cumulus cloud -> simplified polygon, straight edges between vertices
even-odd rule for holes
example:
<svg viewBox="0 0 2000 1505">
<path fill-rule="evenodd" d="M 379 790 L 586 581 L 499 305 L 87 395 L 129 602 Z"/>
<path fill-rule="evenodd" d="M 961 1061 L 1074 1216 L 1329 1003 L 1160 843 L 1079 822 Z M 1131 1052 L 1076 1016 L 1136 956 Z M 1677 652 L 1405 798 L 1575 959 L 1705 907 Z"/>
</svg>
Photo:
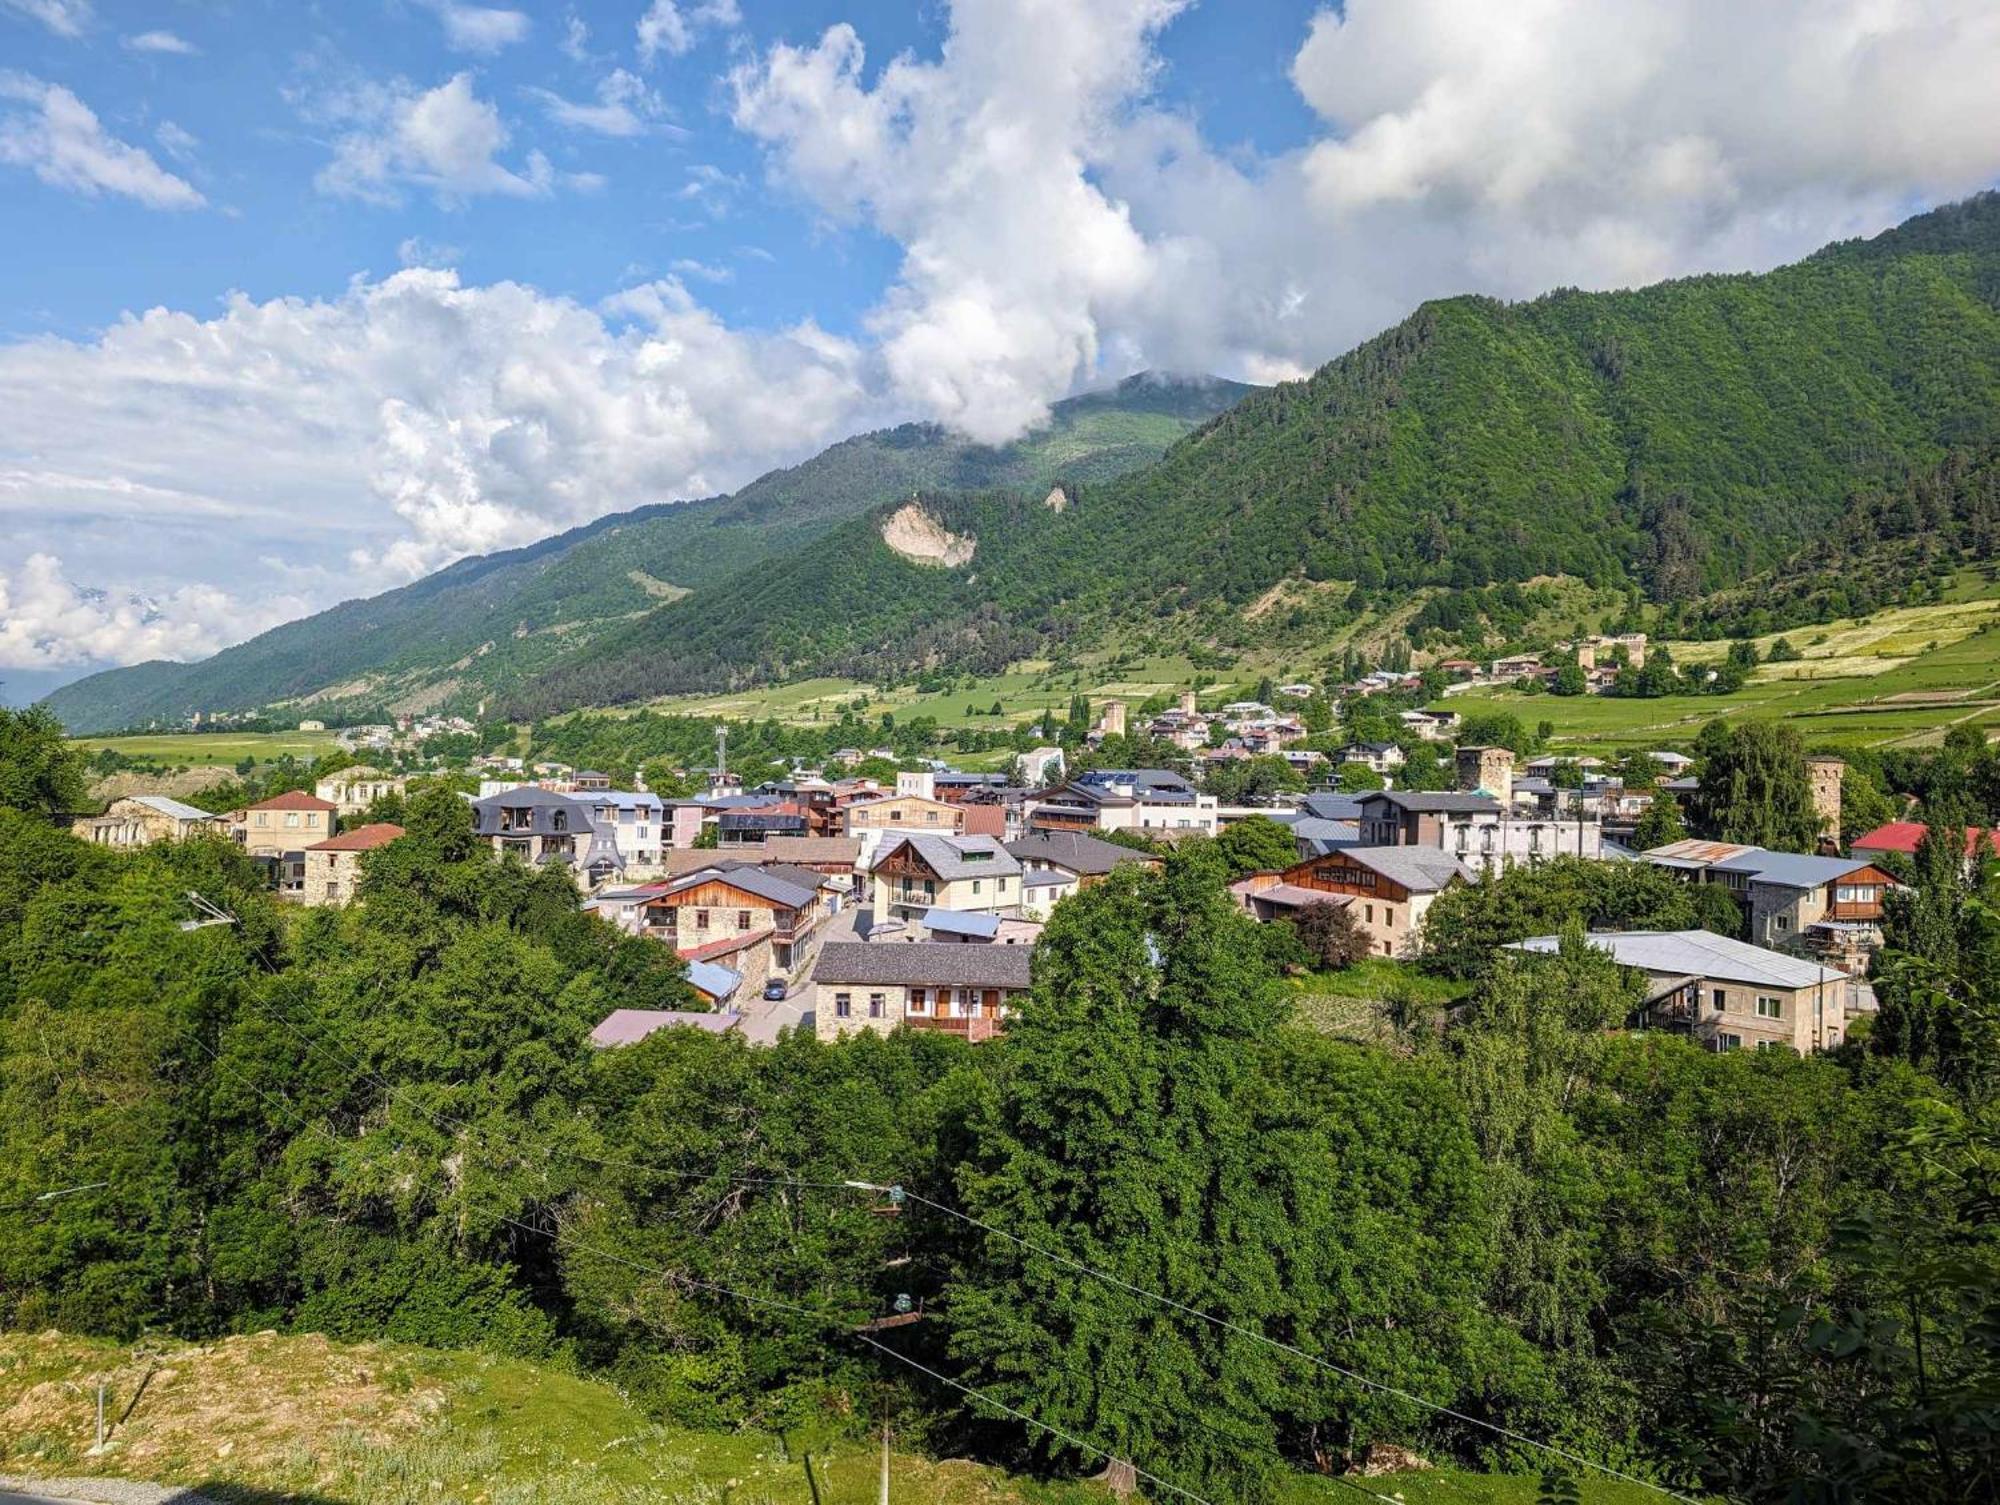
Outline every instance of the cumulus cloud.
<svg viewBox="0 0 2000 1505">
<path fill-rule="evenodd" d="M 124 37 L 123 44 L 126 48 L 135 52 L 188 56 L 199 54 L 199 49 L 173 32 L 164 30 L 151 30 Z"/>
<path fill-rule="evenodd" d="M 702 0 L 684 7 L 675 0 L 653 0 L 636 25 L 640 61 L 650 64 L 661 52 L 680 57 L 690 51 L 703 31 L 740 26 L 742 17 L 736 0 Z"/>
<path fill-rule="evenodd" d="M 842 23 L 808 46 L 778 45 L 732 74 L 735 122 L 766 145 L 772 173 L 832 220 L 867 225 L 901 244 L 903 266 L 872 320 L 899 397 L 981 438 L 1004 439 L 1039 419 L 1048 401 L 1094 375 L 1147 363 L 1264 376 L 1308 369 L 1432 296 L 1472 289 L 1519 296 L 1559 283 L 1620 286 L 1693 270 L 1766 266 L 1832 238 L 1882 228 L 1919 203 L 1960 195 L 2000 176 L 2000 135 L 1992 130 L 1991 80 L 2000 74 L 2000 10 L 1959 0 L 1781 0 L 1725 7 L 1703 0 L 1352 0 L 1313 19 L 1291 67 L 1293 83 L 1324 124 L 1301 149 L 1262 160 L 1213 151 L 1193 121 L 1154 100 L 1155 37 L 1181 7 L 1175 0 L 952 0 L 948 37 L 936 61 L 895 58 L 869 83 L 862 35 Z"/>
<path fill-rule="evenodd" d="M 204 196 L 186 181 L 163 169 L 147 151 L 110 136 L 95 113 L 68 89 L 23 74 L 0 72 L 0 162 L 26 168 L 47 184 L 92 197 L 107 193 L 131 198 L 155 209 L 191 209 L 204 205 Z"/>
<path fill-rule="evenodd" d="M 462 71 L 435 88 L 422 92 L 401 80 L 389 86 L 366 86 L 329 97 L 318 106 L 324 113 L 353 122 L 354 127 L 337 139 L 333 157 L 314 180 L 322 192 L 387 205 L 400 204 L 405 186 L 429 190 L 442 204 L 458 203 L 478 196 L 543 197 L 553 191 L 556 174 L 545 156 L 533 151 L 515 168 L 497 159 L 512 137 L 496 106 L 474 94 L 471 74 Z"/>
<path fill-rule="evenodd" d="M 614 137 L 634 137 L 654 129 L 666 111 L 658 95 L 639 77 L 626 69 L 615 69 L 597 83 L 594 102 L 575 102 L 545 88 L 533 88 L 528 92 L 540 101 L 551 119 L 562 126 Z"/>
<path fill-rule="evenodd" d="M 39 22 L 57 35 L 69 38 L 80 37 L 93 18 L 93 8 L 89 0 L 0 0 L 0 11 L 10 12 Z"/>
<path fill-rule="evenodd" d="M 36 553 L 89 562 L 90 581 L 121 581 L 170 601 L 173 581 L 208 580 L 238 600 L 328 601 L 382 589 L 469 553 L 520 545 L 617 509 L 722 491 L 806 454 L 872 418 L 860 350 L 810 324 L 756 334 L 728 329 L 675 279 L 645 284 L 592 307 L 510 283 L 468 289 L 450 271 L 412 267 L 327 300 L 235 298 L 213 319 L 159 309 L 121 321 L 90 342 L 41 339 L 0 348 L 0 527 L 15 561 Z M 211 632 L 245 638 L 265 622 L 257 611 L 199 617 Z M 35 620 L 77 622 L 80 606 L 56 613 L 44 570 Z M 264 557 L 316 574 L 317 586 L 274 574 Z M 168 619 L 193 618 L 192 610 L 161 607 Z M 95 638 L 73 652 L 102 656 Z"/>
<path fill-rule="evenodd" d="M 297 615 L 306 603 L 299 597 L 278 596 L 243 602 L 209 585 L 186 585 L 161 596 L 77 584 L 67 577 L 63 561 L 50 553 L 34 553 L 13 569 L 0 568 L 0 668 L 31 670 L 74 668 L 105 663 L 121 664 L 161 658 L 179 660 L 198 658 Z"/>
</svg>

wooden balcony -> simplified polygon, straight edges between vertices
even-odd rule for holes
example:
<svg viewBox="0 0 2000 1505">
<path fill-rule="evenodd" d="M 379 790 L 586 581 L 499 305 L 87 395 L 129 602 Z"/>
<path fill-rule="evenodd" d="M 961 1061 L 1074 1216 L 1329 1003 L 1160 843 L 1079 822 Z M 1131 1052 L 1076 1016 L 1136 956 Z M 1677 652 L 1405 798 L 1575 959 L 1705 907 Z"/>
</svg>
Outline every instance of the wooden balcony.
<svg viewBox="0 0 2000 1505">
<path fill-rule="evenodd" d="M 905 1021 L 910 1028 L 962 1035 L 976 1043 L 996 1038 L 1004 1033 L 1004 1022 L 997 1018 L 985 1016 L 915 1015 L 907 1015 Z"/>
</svg>

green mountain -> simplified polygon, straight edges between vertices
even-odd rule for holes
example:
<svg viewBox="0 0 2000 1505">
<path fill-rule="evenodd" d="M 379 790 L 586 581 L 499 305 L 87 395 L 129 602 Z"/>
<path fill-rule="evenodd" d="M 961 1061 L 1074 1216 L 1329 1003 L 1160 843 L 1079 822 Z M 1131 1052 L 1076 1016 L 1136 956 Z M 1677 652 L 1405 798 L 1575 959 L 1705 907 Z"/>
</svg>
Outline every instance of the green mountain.
<svg viewBox="0 0 2000 1505">
<path fill-rule="evenodd" d="M 921 490 L 1088 484 L 1152 463 L 1179 436 L 1255 389 L 1231 381 L 1143 376 L 1057 404 L 1050 425 L 1007 447 L 979 446 L 934 425 L 910 424 L 845 440 L 798 466 L 768 474 L 732 495 L 612 515 L 523 549 L 467 559 L 403 588 L 291 622 L 195 664 L 152 662 L 90 676 L 51 693 L 47 702 L 74 732 L 181 722 L 196 711 L 281 709 L 340 718 L 448 708 L 467 710 L 597 649 L 604 640 L 662 606 L 755 570 L 774 557 L 796 557 L 830 530 L 881 503 Z"/>
<path fill-rule="evenodd" d="M 1074 490 L 1058 512 L 1032 491 L 926 492 L 917 511 L 891 504 L 838 526 L 806 553 L 773 560 L 706 600 L 666 606 L 624 626 L 525 687 L 512 708 L 532 713 L 824 671 L 888 677 L 942 664 L 990 670 L 1013 658 L 1172 624 L 1190 637 L 1285 601 L 1336 601 L 1343 612 L 1391 606 L 1420 590 L 1452 592 L 1551 575 L 1644 588 L 1658 601 L 1683 604 L 1784 562 L 1869 490 L 1893 490 L 1950 455 L 2000 438 L 2000 195 L 1988 194 L 1763 275 L 1703 276 L 1613 294 L 1560 291 L 1520 305 L 1467 296 L 1435 302 L 1304 380 L 1256 393 L 1187 435 L 1151 467 Z"/>
</svg>

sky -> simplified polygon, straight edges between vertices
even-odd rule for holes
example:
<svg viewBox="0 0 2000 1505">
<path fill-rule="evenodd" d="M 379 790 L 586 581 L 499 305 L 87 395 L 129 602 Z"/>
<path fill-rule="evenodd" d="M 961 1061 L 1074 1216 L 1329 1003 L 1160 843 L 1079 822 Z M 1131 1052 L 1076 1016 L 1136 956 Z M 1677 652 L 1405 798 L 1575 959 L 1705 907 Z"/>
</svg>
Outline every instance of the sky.
<svg viewBox="0 0 2000 1505">
<path fill-rule="evenodd" d="M 856 431 L 919 417 L 998 443 L 1035 427 L 1054 400 L 1145 368 L 1270 381 L 1299 377 L 1437 295 L 1637 285 L 1695 271 L 1763 269 L 2000 181 L 2000 7 L 1987 0 L 917 0 L 519 0 L 0 0 L 0 678 L 13 698 L 105 665 L 204 655 L 292 617 L 637 505 L 720 493 Z"/>
</svg>

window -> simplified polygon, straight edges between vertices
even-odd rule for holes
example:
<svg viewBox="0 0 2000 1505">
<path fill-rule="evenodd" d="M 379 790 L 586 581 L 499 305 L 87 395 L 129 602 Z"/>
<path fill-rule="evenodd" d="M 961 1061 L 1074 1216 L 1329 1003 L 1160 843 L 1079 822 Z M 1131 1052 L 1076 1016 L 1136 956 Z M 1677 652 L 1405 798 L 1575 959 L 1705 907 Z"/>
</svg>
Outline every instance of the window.
<svg viewBox="0 0 2000 1505">
<path fill-rule="evenodd" d="M 1365 908 L 1365 916 L 1366 922 L 1372 924 L 1374 921 L 1374 908 L 1372 904 L 1368 904 L 1364 906 Z"/>
<path fill-rule="evenodd" d="M 1779 1019 L 1783 1017 L 1782 1001 L 1775 996 L 1759 995 L 1755 1001 L 1755 1013 L 1757 1017 L 1767 1019 Z"/>
<path fill-rule="evenodd" d="M 886 995 L 879 992 L 869 994 L 868 1013 L 869 1017 L 875 1019 L 883 1018 L 886 1012 Z"/>
<path fill-rule="evenodd" d="M 1873 903 L 1877 898 L 1877 891 L 1873 886 L 1841 885 L 1836 888 L 1836 901 L 1842 903 Z"/>
<path fill-rule="evenodd" d="M 704 930 L 710 926 L 710 911 L 706 909 L 696 909 L 694 917 L 695 929 Z"/>
<path fill-rule="evenodd" d="M 1711 992 L 1711 1005 L 1715 1012 L 1724 1012 L 1727 1008 L 1727 993 L 1725 989 L 1715 987 Z"/>
<path fill-rule="evenodd" d="M 642 841 L 648 839 L 650 835 L 650 831 L 649 827 L 643 825 L 636 828 L 636 838 Z"/>
<path fill-rule="evenodd" d="M 1775 927 L 1780 933 L 1790 930 L 1791 922 L 1789 916 L 1781 914 L 1775 917 Z"/>
<path fill-rule="evenodd" d="M 929 990 L 922 988 L 911 989 L 909 996 L 909 1011 L 915 1015 L 927 1015 L 930 1010 Z"/>
<path fill-rule="evenodd" d="M 1385 926 L 1393 927 L 1395 923 L 1395 911 L 1393 907 L 1385 907 L 1384 912 L 1384 922 Z"/>
<path fill-rule="evenodd" d="M 844 992 L 836 992 L 834 999 L 834 1009 L 836 1017 L 843 1018 L 848 1018 L 852 1016 L 852 1001 L 851 994 Z"/>
<path fill-rule="evenodd" d="M 751 911 L 746 909 L 737 911 L 737 928 L 739 932 L 748 931 L 751 927 L 752 918 Z"/>
<path fill-rule="evenodd" d="M 297 812 L 287 812 L 285 818 L 284 824 L 287 829 L 297 829 L 299 826 L 299 816 Z"/>
<path fill-rule="evenodd" d="M 925 812 L 925 819 L 926 823 L 935 824 L 939 822 L 940 816 L 939 811 L 927 809 Z"/>
<path fill-rule="evenodd" d="M 338 901 L 341 887 L 337 881 L 330 880 L 325 883 L 325 898 L 330 902 Z"/>
<path fill-rule="evenodd" d="M 1721 1034 L 1715 1037 L 1714 1048 L 1718 1051 L 1733 1051 L 1741 1048 L 1742 1040 L 1740 1035 L 1732 1034 Z"/>
<path fill-rule="evenodd" d="M 259 827 L 267 827 L 269 823 L 267 812 L 258 811 L 255 816 L 255 824 Z"/>
<path fill-rule="evenodd" d="M 982 880 L 974 879 L 972 881 L 971 890 L 974 895 L 979 895 L 982 891 Z"/>
</svg>

